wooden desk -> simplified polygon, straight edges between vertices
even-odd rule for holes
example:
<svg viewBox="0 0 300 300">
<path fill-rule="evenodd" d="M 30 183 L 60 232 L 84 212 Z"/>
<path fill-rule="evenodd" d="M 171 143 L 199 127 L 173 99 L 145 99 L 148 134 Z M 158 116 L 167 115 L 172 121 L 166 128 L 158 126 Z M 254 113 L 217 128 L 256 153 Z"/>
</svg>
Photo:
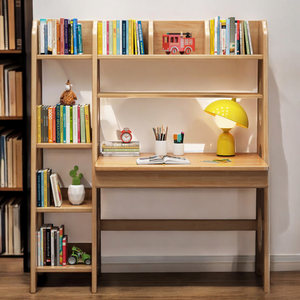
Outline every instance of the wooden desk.
<svg viewBox="0 0 300 300">
<path fill-rule="evenodd" d="M 268 201 L 268 166 L 258 154 L 251 153 L 249 154 L 237 154 L 233 157 L 230 157 L 231 162 L 227 163 L 210 163 L 204 161 L 219 158 L 214 154 L 185 154 L 185 157 L 189 159 L 191 163 L 190 165 L 137 165 L 136 162 L 137 157 L 106 157 L 100 156 L 97 161 L 95 167 L 95 183 L 97 188 L 209 188 L 256 188 L 257 192 L 256 203 L 256 219 L 236 220 L 158 220 L 99 220 L 100 224 L 100 230 L 105 231 L 169 231 L 173 230 L 178 231 L 207 231 L 211 230 L 216 231 L 256 231 L 256 259 L 255 266 L 257 275 L 263 275 L 264 287 L 265 292 L 269 292 L 269 234 Z M 141 156 L 149 156 L 152 154 L 141 154 Z"/>
</svg>

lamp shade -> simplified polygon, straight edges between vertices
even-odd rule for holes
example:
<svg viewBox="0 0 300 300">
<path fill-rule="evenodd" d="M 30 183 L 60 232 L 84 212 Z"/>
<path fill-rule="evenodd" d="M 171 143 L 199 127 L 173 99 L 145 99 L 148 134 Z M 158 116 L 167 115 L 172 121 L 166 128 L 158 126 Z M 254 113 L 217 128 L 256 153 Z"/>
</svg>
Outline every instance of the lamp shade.
<svg viewBox="0 0 300 300">
<path fill-rule="evenodd" d="M 208 105 L 204 110 L 204 111 L 213 116 L 219 115 L 220 116 L 230 120 L 237 123 L 235 124 L 241 127 L 248 128 L 248 118 L 246 113 L 242 107 L 242 106 L 237 103 L 235 98 L 231 98 L 233 99 L 231 100 L 224 99 L 215 101 Z"/>
</svg>

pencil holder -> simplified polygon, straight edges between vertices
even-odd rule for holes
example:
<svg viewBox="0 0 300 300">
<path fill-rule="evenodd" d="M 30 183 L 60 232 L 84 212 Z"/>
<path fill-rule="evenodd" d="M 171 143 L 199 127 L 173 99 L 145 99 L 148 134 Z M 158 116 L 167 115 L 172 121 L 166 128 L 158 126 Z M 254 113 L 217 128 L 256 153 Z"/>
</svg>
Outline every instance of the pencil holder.
<svg viewBox="0 0 300 300">
<path fill-rule="evenodd" d="M 167 155 L 167 141 L 155 141 L 155 155 L 159 155 L 159 156 L 163 155 Z"/>
<path fill-rule="evenodd" d="M 173 143 L 173 154 L 179 156 L 177 155 L 181 156 L 179 155 L 184 155 L 184 144 L 182 143 Z"/>
</svg>

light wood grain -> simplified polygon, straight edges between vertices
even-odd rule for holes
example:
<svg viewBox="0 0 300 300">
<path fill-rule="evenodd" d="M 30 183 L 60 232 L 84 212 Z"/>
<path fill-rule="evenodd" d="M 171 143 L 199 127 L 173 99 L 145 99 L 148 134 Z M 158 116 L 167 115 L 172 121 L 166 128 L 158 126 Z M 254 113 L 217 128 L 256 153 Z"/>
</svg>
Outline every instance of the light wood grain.
<svg viewBox="0 0 300 300">
<path fill-rule="evenodd" d="M 88 149 L 92 148 L 92 143 L 74 143 L 76 144 L 70 143 L 37 143 L 36 146 L 37 148 L 46 149 Z"/>
<path fill-rule="evenodd" d="M 40 60 L 90 60 L 92 59 L 92 55 L 90 54 L 84 54 L 80 55 L 37 55 L 37 59 Z"/>
<path fill-rule="evenodd" d="M 68 199 L 64 199 L 61 207 L 49 206 L 51 207 L 37 207 L 36 210 L 39 213 L 91 213 L 92 211 L 92 203 L 91 199 L 85 200 L 84 201 L 82 204 L 78 205 L 74 205 L 69 202 Z"/>
<path fill-rule="evenodd" d="M 62 273 L 88 273 L 92 271 L 92 266 L 88 265 L 79 264 L 77 265 L 72 265 L 74 266 L 69 265 L 65 266 L 52 266 L 36 267 L 36 271 L 40 273 L 50 273 L 48 272 L 55 273 L 59 272 Z"/>
</svg>

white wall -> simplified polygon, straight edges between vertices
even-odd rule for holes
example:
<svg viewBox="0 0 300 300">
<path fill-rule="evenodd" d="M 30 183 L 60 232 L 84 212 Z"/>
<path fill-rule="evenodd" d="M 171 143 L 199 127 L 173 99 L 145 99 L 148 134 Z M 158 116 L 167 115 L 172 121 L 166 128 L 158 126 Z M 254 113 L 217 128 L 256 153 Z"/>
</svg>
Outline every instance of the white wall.
<svg viewBox="0 0 300 300">
<path fill-rule="evenodd" d="M 300 107 L 298 89 L 300 76 L 299 43 L 299 30 L 298 17 L 300 6 L 297 0 L 283 1 L 278 0 L 226 1 L 201 1 L 191 0 L 185 3 L 177 0 L 167 1 L 154 0 L 150 1 L 98 1 L 94 0 L 76 1 L 55 0 L 49 1 L 34 0 L 33 13 L 34 19 L 48 18 L 109 19 L 129 19 L 160 20 L 164 19 L 177 20 L 201 20 L 210 19 L 218 15 L 224 18 L 234 16 L 239 19 L 252 20 L 266 19 L 268 23 L 269 37 L 270 167 L 271 255 L 296 255 L 300 253 L 300 240 L 298 235 L 300 224 L 299 212 L 300 206 L 299 198 L 300 190 L 298 171 L 299 127 L 297 112 Z M 237 191 L 232 189 L 204 190 L 191 189 L 187 190 L 156 189 L 152 190 L 134 189 L 122 190 L 102 189 L 102 218 L 195 218 L 199 216 L 205 218 L 251 218 L 255 216 L 255 191 L 243 189 Z M 164 99 L 149 100 L 126 99 L 105 99 L 101 102 L 102 108 L 102 121 L 101 139 L 116 139 L 116 131 L 128 125 L 133 132 L 135 138 L 141 141 L 143 152 L 153 150 L 151 126 L 168 125 L 172 133 L 186 131 L 186 142 L 202 144 L 205 151 L 214 152 L 218 130 L 209 116 L 204 114 L 202 109 L 205 105 L 205 100 L 193 99 L 178 99 L 174 102 Z M 166 232 L 156 232 L 142 233 L 132 232 L 116 233 L 103 233 L 102 254 L 108 256 L 233 255 L 254 255 L 254 233 Z M 56 62 L 44 61 L 43 66 L 43 103 L 56 103 L 62 91 L 66 80 L 70 78 L 80 103 L 91 102 L 91 66 L 89 62 Z M 67 154 L 58 150 L 48 150 L 45 156 L 45 164 L 62 173 L 65 184 L 69 184 L 66 170 L 72 167 L 73 159 L 84 171 L 87 186 L 91 181 L 89 161 L 91 161 L 89 150 L 75 151 L 75 158 L 70 158 L 65 169 L 60 163 L 67 158 Z M 121 71 L 125 69 L 125 74 L 118 83 L 118 87 L 131 82 L 126 75 L 130 71 L 125 65 L 117 66 L 109 62 L 101 63 L 103 90 L 112 88 L 120 78 Z M 78 224 L 78 216 L 61 215 L 46 217 L 56 224 L 65 223 L 71 242 L 91 240 L 88 234 L 78 233 L 70 227 Z M 255 151 L 256 145 L 253 141 L 256 133 L 256 128 L 252 127 L 247 130 L 239 128 L 234 130 L 238 151 Z M 197 67 L 192 74 L 186 73 L 182 81 L 183 91 L 187 86 L 192 89 L 200 88 L 196 83 L 202 82 L 201 73 L 206 69 Z M 244 100 L 240 103 L 246 108 L 251 124 L 255 124 L 255 101 Z M 143 78 L 145 70 L 143 65 L 137 64 L 130 72 Z M 83 214 L 79 220 L 89 234 L 90 223 L 89 215 Z M 167 80 L 166 84 L 170 89 L 179 87 L 174 77 Z M 161 82 L 165 83 L 166 77 L 158 77 L 157 84 L 153 88 L 159 89 Z M 245 89 L 254 90 L 253 82 L 247 80 Z M 160 73 L 158 64 L 153 64 L 154 74 Z M 253 65 L 246 68 L 249 72 L 257 67 Z M 62 157 L 57 159 L 57 153 Z"/>
</svg>

